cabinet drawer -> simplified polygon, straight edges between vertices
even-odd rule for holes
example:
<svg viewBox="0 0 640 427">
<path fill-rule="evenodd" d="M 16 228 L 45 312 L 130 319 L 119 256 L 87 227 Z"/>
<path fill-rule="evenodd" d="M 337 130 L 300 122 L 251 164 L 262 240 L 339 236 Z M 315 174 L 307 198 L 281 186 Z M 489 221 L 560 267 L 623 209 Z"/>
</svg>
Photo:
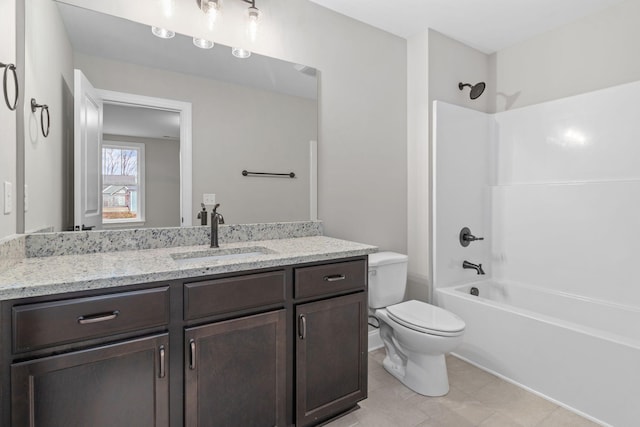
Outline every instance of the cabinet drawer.
<svg viewBox="0 0 640 427">
<path fill-rule="evenodd" d="M 295 298 L 303 298 L 324 295 L 352 290 L 365 289 L 366 285 L 367 271 L 367 264 L 365 260 L 357 260 L 310 267 L 299 268 L 295 269 Z"/>
<path fill-rule="evenodd" d="M 13 324 L 13 347 L 15 352 L 22 352 L 55 345 L 165 325 L 169 319 L 169 287 L 161 287 L 152 289 L 90 297 L 16 306 L 12 308 Z"/>
<path fill-rule="evenodd" d="M 185 320 L 190 320 L 198 318 L 248 309 L 280 303 L 285 300 L 285 287 L 286 279 L 284 270 L 266 273 L 255 274 L 190 283 L 184 285 Z"/>
</svg>

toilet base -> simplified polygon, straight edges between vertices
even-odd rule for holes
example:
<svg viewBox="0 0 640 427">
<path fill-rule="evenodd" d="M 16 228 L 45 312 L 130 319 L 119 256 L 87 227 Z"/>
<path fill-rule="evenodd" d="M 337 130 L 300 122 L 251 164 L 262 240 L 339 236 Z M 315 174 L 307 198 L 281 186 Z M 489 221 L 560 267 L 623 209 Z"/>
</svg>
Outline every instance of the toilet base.
<svg viewBox="0 0 640 427">
<path fill-rule="evenodd" d="M 449 385 L 445 357 L 444 355 L 437 355 L 415 354 L 408 355 L 406 361 L 398 357 L 388 357 L 389 350 L 383 362 L 384 369 L 395 377 L 410 389 L 422 395 L 433 397 L 444 396 L 449 392 Z"/>
<path fill-rule="evenodd" d="M 412 390 L 422 395 L 435 397 L 446 395 L 449 391 L 449 385 L 445 354 L 455 349 L 460 343 L 462 339 L 462 331 L 459 335 L 451 336 L 443 336 L 427 334 L 410 329 L 392 320 L 385 309 L 377 309 L 376 316 L 380 322 L 380 336 L 385 347 L 386 355 L 383 365 L 387 371 Z"/>
</svg>

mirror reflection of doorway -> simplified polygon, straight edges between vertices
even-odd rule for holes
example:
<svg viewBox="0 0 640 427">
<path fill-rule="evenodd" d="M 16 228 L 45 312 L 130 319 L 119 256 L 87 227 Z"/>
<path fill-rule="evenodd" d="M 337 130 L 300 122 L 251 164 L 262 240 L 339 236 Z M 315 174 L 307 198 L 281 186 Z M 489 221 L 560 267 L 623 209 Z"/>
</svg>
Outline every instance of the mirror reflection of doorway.
<svg viewBox="0 0 640 427">
<path fill-rule="evenodd" d="M 74 230 L 126 228 L 190 226 L 191 212 L 191 104 L 179 101 L 97 89 L 77 68 L 74 73 L 74 161 Z"/>
<path fill-rule="evenodd" d="M 105 102 L 104 107 L 103 141 L 102 148 L 102 212 L 103 228 L 118 227 L 180 227 L 180 114 L 176 112 L 146 107 L 109 103 Z"/>
</svg>

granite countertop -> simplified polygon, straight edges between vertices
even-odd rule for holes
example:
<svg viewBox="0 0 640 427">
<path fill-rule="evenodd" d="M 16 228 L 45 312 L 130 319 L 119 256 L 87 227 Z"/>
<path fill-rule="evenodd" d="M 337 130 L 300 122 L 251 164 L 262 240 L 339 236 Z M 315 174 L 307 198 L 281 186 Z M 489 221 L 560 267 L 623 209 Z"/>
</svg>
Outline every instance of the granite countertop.
<svg viewBox="0 0 640 427">
<path fill-rule="evenodd" d="M 321 236 L 239 242 L 219 245 L 222 251 L 226 250 L 263 253 L 241 258 L 225 258 L 213 260 L 180 260 L 179 257 L 188 257 L 206 251 L 203 255 L 208 255 L 212 251 L 208 245 L 190 246 L 71 255 L 26 258 L 4 271 L 0 272 L 0 300 L 121 286 L 166 280 L 193 278 L 200 276 L 319 261 L 369 254 L 377 251 L 376 247 L 368 245 Z"/>
</svg>

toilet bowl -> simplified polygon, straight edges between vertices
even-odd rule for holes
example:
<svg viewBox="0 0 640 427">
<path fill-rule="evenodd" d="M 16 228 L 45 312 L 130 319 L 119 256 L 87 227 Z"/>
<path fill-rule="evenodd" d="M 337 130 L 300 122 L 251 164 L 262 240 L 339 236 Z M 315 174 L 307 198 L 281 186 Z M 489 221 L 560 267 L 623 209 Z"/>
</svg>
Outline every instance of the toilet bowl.
<svg viewBox="0 0 640 427">
<path fill-rule="evenodd" d="M 407 256 L 390 252 L 382 252 L 369 255 L 369 304 L 380 324 L 380 335 L 386 351 L 386 356 L 383 363 L 385 369 L 409 388 L 420 394 L 431 396 L 441 396 L 448 393 L 449 387 L 445 355 L 455 349 L 462 341 L 465 327 L 464 321 L 456 315 L 441 308 L 424 302 L 412 300 L 402 302 L 406 286 Z"/>
</svg>

